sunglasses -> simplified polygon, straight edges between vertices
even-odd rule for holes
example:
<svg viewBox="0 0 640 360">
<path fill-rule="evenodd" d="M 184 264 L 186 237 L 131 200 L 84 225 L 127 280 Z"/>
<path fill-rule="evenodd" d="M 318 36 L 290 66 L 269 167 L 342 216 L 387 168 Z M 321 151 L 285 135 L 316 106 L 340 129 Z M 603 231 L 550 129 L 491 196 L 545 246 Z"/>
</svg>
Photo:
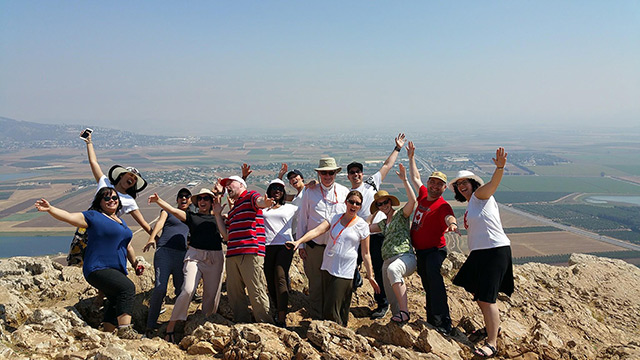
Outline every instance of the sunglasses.
<svg viewBox="0 0 640 360">
<path fill-rule="evenodd" d="M 206 201 L 212 201 L 212 198 L 209 196 L 197 196 L 197 201 L 205 200 Z"/>
<path fill-rule="evenodd" d="M 362 204 L 363 203 L 353 200 L 346 200 L 346 202 L 352 205 L 357 206 L 361 206 Z"/>
<path fill-rule="evenodd" d="M 103 197 L 103 199 L 105 202 L 109 202 L 110 200 L 117 201 L 119 199 L 117 195 L 113 195 L 111 196 L 107 196 Z"/>
<path fill-rule="evenodd" d="M 191 195 L 184 193 L 182 194 L 180 194 L 176 197 L 180 199 L 182 198 L 187 199 L 191 197 Z"/>
<path fill-rule="evenodd" d="M 376 205 L 377 207 L 381 207 L 382 206 L 390 203 L 390 199 L 386 199 L 386 200 L 380 202 L 376 202 Z"/>
<path fill-rule="evenodd" d="M 331 176 L 335 175 L 336 172 L 334 171 L 319 171 L 320 175 L 331 175 Z"/>
</svg>

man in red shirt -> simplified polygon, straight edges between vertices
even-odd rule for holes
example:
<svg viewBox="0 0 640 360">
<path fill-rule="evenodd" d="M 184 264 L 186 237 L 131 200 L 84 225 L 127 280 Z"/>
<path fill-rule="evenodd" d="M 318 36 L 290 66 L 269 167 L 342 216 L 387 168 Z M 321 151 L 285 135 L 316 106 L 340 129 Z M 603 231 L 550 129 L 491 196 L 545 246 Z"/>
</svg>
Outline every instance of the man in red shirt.
<svg viewBox="0 0 640 360">
<path fill-rule="evenodd" d="M 245 182 L 240 176 L 232 176 L 219 181 L 225 188 L 234 205 L 227 215 L 226 230 L 221 232 L 227 241 L 226 266 L 227 278 L 226 283 L 229 303 L 232 308 L 235 322 L 247 323 L 252 321 L 248 308 L 250 301 L 255 321 L 269 323 L 273 322 L 269 315 L 269 302 L 263 270 L 263 265 L 265 253 L 265 230 L 262 209 L 273 204 L 273 200 L 262 196 L 257 191 L 247 191 Z M 245 285 L 248 294 L 249 300 L 245 292 Z"/>
<path fill-rule="evenodd" d="M 442 263 L 447 255 L 446 242 L 444 234 L 449 231 L 458 232 L 457 220 L 451 207 L 441 196 L 446 189 L 447 177 L 443 172 L 435 171 L 430 175 L 426 186 L 422 183 L 415 161 L 415 148 L 413 143 L 409 141 L 407 149 L 410 165 L 412 183 L 420 190 L 417 199 L 418 205 L 414 213 L 411 229 L 411 240 L 416 251 L 417 263 L 417 271 L 421 279 L 426 295 L 427 322 L 432 325 L 440 332 L 447 335 L 451 334 L 452 328 L 445 285 L 440 270 Z"/>
</svg>

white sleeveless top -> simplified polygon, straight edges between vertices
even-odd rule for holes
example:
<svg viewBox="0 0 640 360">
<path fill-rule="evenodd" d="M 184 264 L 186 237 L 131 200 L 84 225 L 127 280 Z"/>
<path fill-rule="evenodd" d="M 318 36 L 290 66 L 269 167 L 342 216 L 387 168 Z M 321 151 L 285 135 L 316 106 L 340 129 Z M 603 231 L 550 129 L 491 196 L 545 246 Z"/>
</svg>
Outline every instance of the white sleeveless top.
<svg viewBox="0 0 640 360">
<path fill-rule="evenodd" d="M 464 216 L 464 225 L 467 230 L 468 247 L 470 251 L 477 250 L 501 247 L 510 245 L 510 241 L 504 232 L 501 222 L 498 205 L 493 196 L 486 200 L 479 200 L 474 193 L 471 198 Z"/>
</svg>

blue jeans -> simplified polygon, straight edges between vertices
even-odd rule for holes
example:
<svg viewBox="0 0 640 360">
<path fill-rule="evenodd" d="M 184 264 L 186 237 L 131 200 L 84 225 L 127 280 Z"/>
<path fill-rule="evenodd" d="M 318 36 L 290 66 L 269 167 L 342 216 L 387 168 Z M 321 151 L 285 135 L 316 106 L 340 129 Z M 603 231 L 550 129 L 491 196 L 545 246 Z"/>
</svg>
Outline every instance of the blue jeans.
<svg viewBox="0 0 640 360">
<path fill-rule="evenodd" d="M 169 275 L 172 275 L 175 292 L 176 297 L 180 293 L 184 281 L 183 264 L 186 251 L 163 247 L 157 248 L 154 256 L 155 286 L 151 297 L 147 322 L 147 329 L 156 328 L 159 315 L 164 298 L 166 296 L 169 279 Z"/>
</svg>

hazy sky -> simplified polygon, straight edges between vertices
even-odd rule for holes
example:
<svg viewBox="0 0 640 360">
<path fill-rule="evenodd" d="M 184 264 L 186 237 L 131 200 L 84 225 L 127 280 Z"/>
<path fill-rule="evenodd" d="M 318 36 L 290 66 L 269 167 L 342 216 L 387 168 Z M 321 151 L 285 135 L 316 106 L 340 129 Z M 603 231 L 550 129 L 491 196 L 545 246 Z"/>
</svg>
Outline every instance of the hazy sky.
<svg viewBox="0 0 640 360">
<path fill-rule="evenodd" d="M 398 128 L 403 131 L 482 126 L 524 127 L 581 126 L 588 124 L 626 127 L 640 124 L 640 1 L 238 1 L 58 1 L 0 0 L 0 116 L 44 123 L 86 123 L 153 134 L 210 134 L 248 129 L 278 131 L 287 127 L 326 129 L 333 132 L 350 128 Z"/>
</svg>

